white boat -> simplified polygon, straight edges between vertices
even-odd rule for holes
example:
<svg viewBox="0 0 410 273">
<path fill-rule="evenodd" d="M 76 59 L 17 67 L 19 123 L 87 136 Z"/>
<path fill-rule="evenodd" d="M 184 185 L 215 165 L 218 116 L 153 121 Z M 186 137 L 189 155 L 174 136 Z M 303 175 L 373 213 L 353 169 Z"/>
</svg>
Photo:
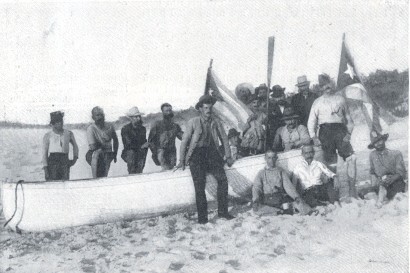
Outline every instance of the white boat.
<svg viewBox="0 0 410 273">
<path fill-rule="evenodd" d="M 145 218 L 195 209 L 195 196 L 193 183 L 189 169 L 181 170 L 106 178 L 64 181 L 30 182 L 2 182 L 2 197 L 3 211 L 8 227 L 14 230 L 37 232 L 84 225 L 91 225 L 125 220 Z M 265 165 L 263 155 L 242 158 L 235 162 L 233 166 L 226 169 L 229 186 L 229 197 L 251 200 L 251 190 L 252 184 L 257 174 Z M 302 159 L 300 149 L 278 154 L 277 165 L 291 172 L 294 166 Z M 216 201 L 216 182 L 212 175 L 208 175 L 206 189 L 208 201 Z M 317 157 L 321 155 L 320 148 L 317 152 Z"/>
</svg>

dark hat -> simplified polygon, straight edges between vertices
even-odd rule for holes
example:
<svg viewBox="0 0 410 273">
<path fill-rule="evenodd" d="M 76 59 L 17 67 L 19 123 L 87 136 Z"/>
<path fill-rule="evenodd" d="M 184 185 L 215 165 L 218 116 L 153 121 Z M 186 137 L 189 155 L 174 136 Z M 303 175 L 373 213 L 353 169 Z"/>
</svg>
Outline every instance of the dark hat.
<svg viewBox="0 0 410 273">
<path fill-rule="evenodd" d="M 319 86 L 323 86 L 323 85 L 331 83 L 332 81 L 329 75 L 325 74 L 321 74 L 318 76 L 318 80 Z"/>
<path fill-rule="evenodd" d="M 63 121 L 64 113 L 60 111 L 54 111 L 56 112 L 51 112 L 50 115 L 50 124 L 55 124 L 55 123 Z"/>
<path fill-rule="evenodd" d="M 263 90 L 269 91 L 269 89 L 266 84 L 260 84 L 259 86 L 255 88 L 255 94 L 259 94 L 260 91 Z"/>
<path fill-rule="evenodd" d="M 197 103 L 195 107 L 198 111 L 199 109 L 199 108 L 203 106 L 203 104 L 210 104 L 214 105 L 216 103 L 217 99 L 209 95 L 204 95 L 200 97 L 198 102 Z"/>
<path fill-rule="evenodd" d="M 231 128 L 230 130 L 229 128 L 228 135 L 228 139 L 234 136 L 239 136 L 240 134 L 235 128 Z"/>
<path fill-rule="evenodd" d="M 386 140 L 388 139 L 389 135 L 390 134 L 381 134 L 376 131 L 372 131 L 370 135 L 371 141 L 371 142 L 368 146 L 369 149 L 373 149 L 374 148 L 374 144 L 381 140 L 387 141 Z"/>
<path fill-rule="evenodd" d="M 172 105 L 168 103 L 163 103 L 161 106 L 161 111 L 162 111 L 164 107 L 172 107 Z"/>
<path fill-rule="evenodd" d="M 274 86 L 273 86 L 271 91 L 272 93 L 272 97 L 274 98 L 278 98 L 284 96 L 285 94 L 284 92 L 286 88 L 282 88 L 280 85 L 276 85 Z"/>
<path fill-rule="evenodd" d="M 283 114 L 282 120 L 287 120 L 292 119 L 299 118 L 299 115 L 295 113 L 294 109 L 292 108 L 294 107 L 288 107 L 284 109 Z"/>
</svg>

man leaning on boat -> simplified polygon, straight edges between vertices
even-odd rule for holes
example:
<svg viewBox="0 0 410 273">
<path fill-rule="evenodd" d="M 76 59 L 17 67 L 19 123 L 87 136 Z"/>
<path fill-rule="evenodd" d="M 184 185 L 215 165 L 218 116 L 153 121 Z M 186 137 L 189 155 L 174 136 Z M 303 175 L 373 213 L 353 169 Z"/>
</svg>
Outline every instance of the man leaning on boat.
<svg viewBox="0 0 410 273">
<path fill-rule="evenodd" d="M 78 158 L 79 149 L 74 136 L 72 132 L 63 128 L 63 121 L 64 113 L 60 111 L 50 113 L 50 125 L 52 126 L 52 130 L 44 135 L 43 142 L 43 167 L 45 174 L 45 180 L 69 180 L 69 173 L 70 167 L 74 165 Z M 69 161 L 69 146 L 70 142 L 73 146 L 73 159 Z"/>
<path fill-rule="evenodd" d="M 190 164 L 190 170 L 194 184 L 199 223 L 204 224 L 208 222 L 208 216 L 206 195 L 205 191 L 206 181 L 206 173 L 211 173 L 216 179 L 218 184 L 217 188 L 218 216 L 229 220 L 235 218 L 228 213 L 228 182 L 224 167 L 223 156 L 225 156 L 228 166 L 232 166 L 233 162 L 227 136 L 222 125 L 212 117 L 212 110 L 215 103 L 216 99 L 208 95 L 203 95 L 199 100 L 195 107 L 200 113 L 200 117 L 195 117 L 188 121 L 181 143 L 180 152 L 180 162 L 177 167 L 184 170 L 186 165 Z M 220 154 L 218 150 L 220 140 L 224 148 L 225 154 Z"/>
<path fill-rule="evenodd" d="M 103 109 L 97 106 L 92 109 L 92 119 L 96 122 L 90 125 L 87 129 L 87 138 L 89 146 L 89 150 L 86 155 L 87 162 L 91 165 L 93 178 L 102 177 L 107 177 L 110 167 L 111 161 L 117 162 L 118 142 L 118 138 L 116 134 L 115 130 L 112 124 L 105 122 L 105 115 Z M 113 142 L 114 150 L 113 152 L 112 141 Z"/>
</svg>

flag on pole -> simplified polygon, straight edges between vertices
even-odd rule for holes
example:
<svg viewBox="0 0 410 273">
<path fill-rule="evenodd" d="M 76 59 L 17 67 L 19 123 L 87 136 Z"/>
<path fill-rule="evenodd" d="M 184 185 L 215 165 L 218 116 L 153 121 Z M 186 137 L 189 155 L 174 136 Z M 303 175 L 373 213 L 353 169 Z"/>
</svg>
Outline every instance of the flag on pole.
<svg viewBox="0 0 410 273">
<path fill-rule="evenodd" d="M 381 133 L 381 129 L 380 120 L 379 116 L 380 110 L 379 106 L 374 102 L 365 88 L 362 83 L 357 69 L 354 63 L 354 61 L 345 41 L 345 35 L 343 35 L 341 54 L 338 74 L 337 83 L 338 90 L 341 90 L 342 95 L 348 99 L 350 99 L 361 102 L 363 112 L 369 125 L 370 131 L 376 131 Z M 372 112 L 371 119 L 368 112 Z"/>
<path fill-rule="evenodd" d="M 217 101 L 213 107 L 216 115 L 224 124 L 228 128 L 236 128 L 239 132 L 243 130 L 247 120 L 251 113 L 250 109 L 235 96 L 232 91 L 227 88 L 220 80 L 216 75 L 212 68 L 212 59 L 208 70 L 206 79 L 205 90 L 204 94 L 210 95 L 217 99 Z"/>
</svg>

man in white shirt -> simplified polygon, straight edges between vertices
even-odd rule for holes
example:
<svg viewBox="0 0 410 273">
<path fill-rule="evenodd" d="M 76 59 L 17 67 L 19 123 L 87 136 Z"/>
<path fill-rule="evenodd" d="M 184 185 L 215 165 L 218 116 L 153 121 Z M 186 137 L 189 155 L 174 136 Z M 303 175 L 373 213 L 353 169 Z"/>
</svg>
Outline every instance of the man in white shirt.
<svg viewBox="0 0 410 273">
<path fill-rule="evenodd" d="M 64 113 L 60 111 L 50 113 L 50 125 L 52 126 L 52 130 L 44 135 L 43 140 L 43 157 L 42 161 L 45 174 L 45 181 L 54 180 L 69 180 L 69 169 L 77 162 L 79 150 L 74 135 L 72 132 L 63 128 L 63 121 Z M 71 143 L 73 147 L 73 159 L 69 161 L 69 144 Z"/>
<path fill-rule="evenodd" d="M 356 198 L 357 196 L 355 184 L 356 180 L 356 158 L 350 140 L 353 129 L 353 122 L 348 110 L 345 98 L 336 93 L 335 85 L 331 78 L 325 74 L 319 75 L 319 85 L 324 94 L 313 103 L 310 113 L 308 123 L 308 129 L 310 136 L 316 145 L 321 144 L 323 150 L 325 163 L 336 173 L 337 159 L 336 151 L 343 159 L 347 165 L 347 169 L 349 196 Z"/>
<path fill-rule="evenodd" d="M 312 207 L 314 207 L 321 204 L 321 201 L 329 201 L 332 203 L 336 201 L 338 195 L 334 185 L 334 181 L 336 179 L 336 174 L 331 171 L 321 162 L 314 160 L 315 151 L 312 144 L 302 146 L 302 155 L 304 159 L 301 163 L 294 168 L 293 173 L 293 183 L 297 188 L 305 202 Z"/>
</svg>

